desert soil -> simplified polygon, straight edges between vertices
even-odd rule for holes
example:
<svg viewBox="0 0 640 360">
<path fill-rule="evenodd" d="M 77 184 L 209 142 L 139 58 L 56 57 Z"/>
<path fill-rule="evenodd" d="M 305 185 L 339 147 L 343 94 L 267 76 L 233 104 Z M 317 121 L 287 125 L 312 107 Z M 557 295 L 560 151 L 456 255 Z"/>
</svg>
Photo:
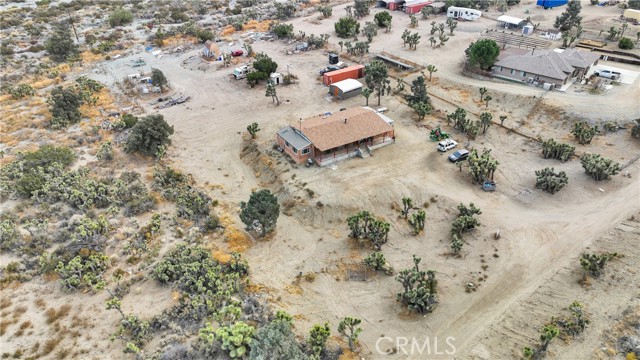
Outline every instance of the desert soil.
<svg viewBox="0 0 640 360">
<path fill-rule="evenodd" d="M 399 36 L 409 23 L 408 16 L 395 12 L 391 33 L 381 31 L 372 43 L 371 52 L 384 51 L 419 64 L 435 64 L 438 69 L 429 88 L 436 112 L 420 123 L 399 97 L 384 96 L 380 105 L 389 108 L 387 115 L 395 120 L 396 144 L 376 150 L 369 159 L 350 159 L 325 168 L 292 166 L 281 154 L 272 150 L 276 130 L 306 117 L 345 107 L 365 105 L 362 96 L 339 102 L 331 100 L 316 73 L 327 64 L 326 52 L 316 50 L 287 56 L 282 41 L 258 41 L 253 44 L 254 51 L 268 53 L 285 73 L 288 69 L 299 77 L 297 84 L 277 87 L 281 105 L 272 104 L 261 84 L 253 89 L 229 76 L 233 69 L 200 62 L 200 47 L 155 58 L 140 45 L 130 55 L 97 66 L 90 76 L 110 84 L 132 72 L 129 60 L 144 56 L 149 67 L 159 67 L 171 81 L 172 95 L 191 95 L 190 102 L 159 111 L 151 107 L 158 95 L 139 100 L 147 113 L 160 112 L 175 128 L 170 155 L 179 167 L 210 187 L 212 196 L 222 200 L 233 215 L 252 190 L 266 186 L 296 204 L 279 217 L 276 233 L 267 240 L 256 240 L 244 254 L 252 267 L 251 281 L 261 286 L 276 308 L 281 308 L 296 316 L 296 330 L 302 337 L 314 323 L 330 322 L 334 330 L 342 316 L 362 317 L 361 356 L 367 359 L 391 358 L 376 349 L 376 341 L 383 336 L 436 339 L 441 350 L 447 337 L 454 338 L 455 354 L 404 355 L 400 350 L 392 359 L 517 359 L 521 348 L 537 339 L 536 329 L 551 316 L 560 312 L 575 299 L 585 303 L 594 320 L 583 339 L 565 344 L 555 343 L 549 359 L 621 358 L 599 350 L 609 345 L 602 336 L 628 307 L 637 307 L 640 276 L 637 270 L 639 250 L 640 166 L 636 161 L 640 146 L 625 130 L 597 137 L 589 146 L 577 145 L 568 134 L 574 118 L 585 118 L 597 124 L 609 120 L 627 122 L 640 116 L 640 82 L 617 86 L 601 96 L 572 91 L 544 93 L 541 89 L 508 83 L 478 80 L 461 75 L 460 65 L 466 46 L 495 22 L 488 18 L 460 24 L 446 46 L 434 50 L 428 46 L 428 21 L 421 21 L 418 30 L 423 36 L 417 52 L 403 48 Z M 422 256 L 422 267 L 437 271 L 440 303 L 435 312 L 424 316 L 408 313 L 394 299 L 401 285 L 385 274 L 368 274 L 366 281 L 348 281 L 349 269 L 354 269 L 369 252 L 349 242 L 345 218 L 360 210 L 369 210 L 393 224 L 384 254 L 396 271 L 412 266 L 411 255 Z M 428 138 L 429 130 L 440 126 L 467 148 L 490 149 L 500 163 L 496 176 L 497 192 L 486 194 L 438 152 Z M 625 164 L 630 177 L 618 175 L 606 182 L 595 182 L 586 176 L 577 157 L 566 163 L 541 159 L 539 143 L 530 139 L 540 137 L 561 139 L 577 146 L 576 153 L 596 152 Z M 501 114 L 509 115 L 504 128 L 496 124 L 474 141 L 467 140 L 443 122 L 444 114 L 459 105 L 474 115 L 486 110 L 476 89 L 487 86 L 493 99 L 488 108 L 496 118 Z M 449 229 L 459 203 L 472 202 L 482 209 L 481 227 L 466 238 L 462 258 L 449 256 Z M 593 281 L 589 288 L 580 287 L 578 255 L 585 251 L 616 251 L 625 255 L 614 263 L 604 279 Z M 113 317 L 91 320 L 97 329 L 87 336 L 86 358 L 125 357 L 106 340 L 118 321 Z M 172 302 L 170 291 L 149 284 L 143 284 L 123 306 L 149 316 Z M 46 307 L 58 308 L 72 298 L 58 290 L 57 284 L 39 280 L 24 285 L 14 298 L 30 308 L 38 306 L 30 300 L 35 292 L 52 294 Z M 428 204 L 425 232 L 415 237 L 396 209 L 402 197 L 411 196 L 417 205 Z M 345 12 L 343 5 L 334 8 L 333 18 L 317 21 L 317 15 L 291 20 L 296 32 L 332 34 L 330 45 L 339 50 L 332 23 Z M 534 170 L 550 166 L 567 172 L 570 184 L 554 196 L 535 189 Z M 545 29 L 562 10 L 539 10 L 528 0 L 507 14 L 525 17 L 524 9 Z M 259 122 L 258 145 L 265 156 L 256 161 L 256 151 L 241 158 L 247 124 Z M 614 8 L 591 7 L 584 3 L 585 22 L 616 19 L 620 11 Z M 101 312 L 107 296 L 78 296 L 72 306 L 79 310 Z M 315 273 L 314 282 L 298 279 L 299 274 Z M 394 345 L 387 341 L 377 347 L 384 352 L 393 350 Z M 465 293 L 465 283 L 475 282 L 478 291 Z M 242 36 L 235 34 L 226 41 L 237 47 Z M 502 237 L 496 241 L 492 235 L 499 230 Z M 499 14 L 494 11 L 485 15 L 495 19 Z M 409 82 L 417 76 L 415 72 L 404 79 Z M 48 330 L 44 328 L 31 336 L 40 336 Z M 638 69 L 612 62 L 611 66 Z M 380 10 L 376 9 L 364 20 L 369 20 Z M 65 326 L 73 327 L 71 316 Z"/>
</svg>

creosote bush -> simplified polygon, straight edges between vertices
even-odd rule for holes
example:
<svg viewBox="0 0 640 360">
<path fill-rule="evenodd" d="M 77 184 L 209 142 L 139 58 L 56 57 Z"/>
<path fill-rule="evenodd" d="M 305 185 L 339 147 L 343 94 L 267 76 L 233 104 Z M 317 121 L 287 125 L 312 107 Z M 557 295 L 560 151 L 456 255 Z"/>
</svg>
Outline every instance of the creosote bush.
<svg viewBox="0 0 640 360">
<path fill-rule="evenodd" d="M 131 133 L 128 137 L 124 148 L 126 152 L 139 152 L 148 156 L 156 156 L 160 147 L 164 145 L 169 145 L 171 142 L 169 138 L 174 133 L 174 128 L 167 123 L 162 115 L 150 115 L 140 119 L 131 129 Z"/>
</svg>

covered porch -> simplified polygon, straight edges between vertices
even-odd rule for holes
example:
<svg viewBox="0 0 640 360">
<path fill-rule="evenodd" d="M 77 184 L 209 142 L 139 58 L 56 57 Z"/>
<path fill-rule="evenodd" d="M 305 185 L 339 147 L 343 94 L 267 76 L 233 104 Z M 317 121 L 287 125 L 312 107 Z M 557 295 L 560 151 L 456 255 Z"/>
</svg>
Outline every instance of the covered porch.
<svg viewBox="0 0 640 360">
<path fill-rule="evenodd" d="M 384 133 L 363 139 L 326 150 L 321 150 L 314 146 L 313 159 L 319 166 L 324 166 L 346 159 L 358 156 L 365 158 L 371 156 L 371 151 L 378 148 L 394 143 L 395 141 L 394 131 Z"/>
</svg>

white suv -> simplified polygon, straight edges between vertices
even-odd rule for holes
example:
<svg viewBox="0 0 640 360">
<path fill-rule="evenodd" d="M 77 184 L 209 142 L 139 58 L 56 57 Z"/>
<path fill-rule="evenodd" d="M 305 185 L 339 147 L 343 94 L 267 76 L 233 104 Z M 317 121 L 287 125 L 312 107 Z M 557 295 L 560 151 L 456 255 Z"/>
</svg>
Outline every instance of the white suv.
<svg viewBox="0 0 640 360">
<path fill-rule="evenodd" d="M 445 139 L 447 140 L 440 141 L 437 146 L 437 150 L 443 152 L 444 152 L 451 149 L 456 147 L 457 146 L 457 142 L 451 139 Z"/>
</svg>

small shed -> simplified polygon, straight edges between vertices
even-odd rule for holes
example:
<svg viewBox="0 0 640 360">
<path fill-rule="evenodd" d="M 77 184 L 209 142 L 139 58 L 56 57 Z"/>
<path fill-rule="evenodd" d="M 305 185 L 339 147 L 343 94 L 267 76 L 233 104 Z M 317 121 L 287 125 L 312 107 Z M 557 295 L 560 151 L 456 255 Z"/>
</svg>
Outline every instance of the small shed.
<svg viewBox="0 0 640 360">
<path fill-rule="evenodd" d="M 271 75 L 270 73 L 270 77 L 269 81 L 271 81 L 274 85 L 278 85 L 282 83 L 283 81 L 283 75 L 279 73 L 272 73 Z"/>
<path fill-rule="evenodd" d="M 561 31 L 556 29 L 549 29 L 545 31 L 542 36 L 546 39 L 551 40 L 557 40 L 561 39 L 562 35 Z"/>
<path fill-rule="evenodd" d="M 426 6 L 432 9 L 431 13 L 433 14 L 437 14 L 442 13 L 445 11 L 446 7 L 446 3 L 444 2 L 434 2 Z"/>
<path fill-rule="evenodd" d="M 384 8 L 391 10 L 398 10 L 405 2 L 405 0 L 378 0 L 377 3 L 377 7 Z"/>
<path fill-rule="evenodd" d="M 210 40 L 209 40 L 205 42 L 203 52 L 204 57 L 211 58 L 218 58 L 221 54 L 220 50 L 216 43 Z"/>
<path fill-rule="evenodd" d="M 509 29 L 518 29 L 523 27 L 527 22 L 526 20 L 506 15 L 503 15 L 497 18 L 497 26 L 502 28 Z"/>
<path fill-rule="evenodd" d="M 358 81 L 354 79 L 347 79 L 334 83 L 329 86 L 329 93 L 335 97 L 339 99 L 346 99 L 360 94 L 362 90 L 363 85 Z"/>
<path fill-rule="evenodd" d="M 406 13 L 410 15 L 420 13 L 421 9 L 427 6 L 433 2 L 429 0 L 408 0 L 405 4 L 404 8 L 405 12 Z"/>
</svg>

